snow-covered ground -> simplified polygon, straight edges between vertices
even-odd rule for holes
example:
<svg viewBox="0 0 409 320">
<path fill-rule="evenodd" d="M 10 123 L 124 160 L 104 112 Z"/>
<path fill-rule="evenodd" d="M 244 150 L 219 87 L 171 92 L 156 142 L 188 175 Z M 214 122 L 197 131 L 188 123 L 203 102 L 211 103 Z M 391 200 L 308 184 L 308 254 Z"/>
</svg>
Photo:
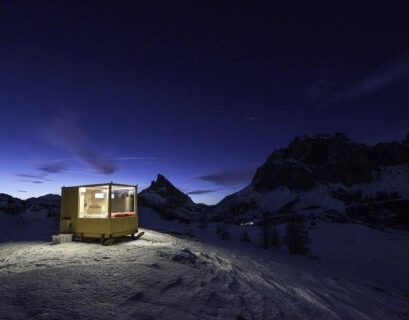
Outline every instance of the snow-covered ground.
<svg viewBox="0 0 409 320">
<path fill-rule="evenodd" d="M 48 210 L 41 210 L 36 212 L 26 212 L 16 215 L 5 214 L 0 212 L 0 242 L 13 241 L 24 241 L 41 240 L 45 241 L 49 240 L 52 234 L 58 232 L 59 221 L 57 217 L 47 217 Z"/>
<path fill-rule="evenodd" d="M 158 216 L 148 210 L 140 212 L 140 224 L 145 227 L 145 235 L 137 241 L 125 241 L 106 247 L 93 243 L 78 243 L 51 245 L 45 241 L 5 242 L 0 245 L 0 318 L 9 319 L 253 319 L 409 319 L 409 234 L 396 231 L 381 231 L 358 225 L 318 222 L 317 228 L 311 230 L 311 253 L 316 259 L 289 255 L 284 248 L 277 250 L 263 250 L 256 245 L 258 231 L 254 227 L 230 227 L 231 237 L 228 241 L 219 239 L 215 232 L 216 225 L 209 225 L 206 231 L 195 226 L 161 221 Z M 244 228 L 248 231 L 253 243 L 239 242 L 238 237 Z"/>
</svg>

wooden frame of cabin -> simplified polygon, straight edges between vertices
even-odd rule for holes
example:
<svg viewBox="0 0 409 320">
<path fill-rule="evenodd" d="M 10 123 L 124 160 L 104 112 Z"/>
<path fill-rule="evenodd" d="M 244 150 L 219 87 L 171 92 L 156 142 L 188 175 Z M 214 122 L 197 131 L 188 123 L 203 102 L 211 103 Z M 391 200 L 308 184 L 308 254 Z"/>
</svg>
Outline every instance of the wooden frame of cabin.
<svg viewBox="0 0 409 320">
<path fill-rule="evenodd" d="M 62 187 L 61 198 L 60 225 L 60 234 L 68 233 L 81 238 L 96 238 L 100 239 L 102 243 L 107 239 L 129 235 L 134 236 L 138 231 L 139 225 L 138 221 L 137 198 L 137 185 L 120 184 L 111 182 L 110 183 L 94 184 L 66 187 Z M 119 203 L 119 210 L 115 198 L 116 194 L 120 194 L 118 190 L 125 190 L 119 198 L 123 198 L 124 204 Z M 104 205 L 92 204 L 92 197 L 97 198 L 97 194 L 99 199 L 93 201 L 102 201 L 107 205 L 106 209 Z M 87 203 L 87 197 L 91 203 L 91 205 Z M 126 204 L 126 209 L 123 208 Z"/>
</svg>

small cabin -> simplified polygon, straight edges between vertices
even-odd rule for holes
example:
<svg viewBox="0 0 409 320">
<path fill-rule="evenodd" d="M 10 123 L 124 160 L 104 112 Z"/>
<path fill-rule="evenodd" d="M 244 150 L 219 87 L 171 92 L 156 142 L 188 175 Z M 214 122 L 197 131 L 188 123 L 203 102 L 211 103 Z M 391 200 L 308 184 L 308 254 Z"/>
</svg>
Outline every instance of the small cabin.
<svg viewBox="0 0 409 320">
<path fill-rule="evenodd" d="M 102 243 L 107 239 L 130 235 L 134 236 L 138 231 L 137 190 L 137 186 L 122 184 L 112 183 L 86 185 L 67 187 L 62 187 L 61 198 L 60 225 L 60 234 L 68 233 L 81 238 L 96 238 L 100 239 Z"/>
</svg>

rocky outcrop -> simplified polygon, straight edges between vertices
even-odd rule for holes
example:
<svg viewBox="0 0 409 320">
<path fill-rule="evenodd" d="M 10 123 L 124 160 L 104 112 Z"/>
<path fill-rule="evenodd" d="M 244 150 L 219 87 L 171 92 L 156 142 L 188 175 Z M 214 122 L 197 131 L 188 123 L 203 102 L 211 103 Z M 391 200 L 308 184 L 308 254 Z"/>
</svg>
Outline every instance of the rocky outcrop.
<svg viewBox="0 0 409 320">
<path fill-rule="evenodd" d="M 373 182 L 375 171 L 386 166 L 409 165 L 409 149 L 407 145 L 397 142 L 377 144 L 373 147 L 354 142 L 341 133 L 333 135 L 325 135 L 307 136 L 294 139 L 287 148 L 273 152 L 267 160 L 257 171 L 252 183 L 255 190 L 261 192 L 273 190 L 279 187 L 287 187 L 294 190 L 305 191 L 311 190 L 318 184 L 334 184 L 338 183 L 348 186 Z"/>
<path fill-rule="evenodd" d="M 294 190 L 305 191 L 312 190 L 317 184 L 338 183 L 342 183 L 348 186 L 359 183 L 366 183 L 371 181 L 372 177 L 372 163 L 371 148 L 362 144 L 355 143 L 350 140 L 343 134 L 337 134 L 333 135 L 325 135 L 309 136 L 297 138 L 290 143 L 288 147 L 272 153 L 265 163 L 258 169 L 252 183 L 256 191 L 264 191 L 273 190 L 280 186 L 284 186 Z"/>
</svg>

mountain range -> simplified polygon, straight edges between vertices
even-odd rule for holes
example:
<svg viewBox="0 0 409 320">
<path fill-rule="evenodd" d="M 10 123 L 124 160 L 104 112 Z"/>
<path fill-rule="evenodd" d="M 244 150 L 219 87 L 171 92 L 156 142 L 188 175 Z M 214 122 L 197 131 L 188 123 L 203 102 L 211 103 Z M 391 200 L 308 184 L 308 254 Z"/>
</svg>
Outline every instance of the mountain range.
<svg viewBox="0 0 409 320">
<path fill-rule="evenodd" d="M 138 197 L 138 204 L 152 209 L 165 219 L 175 219 L 186 223 L 203 219 L 239 224 L 257 223 L 263 213 L 267 212 L 283 220 L 290 214 L 298 214 L 341 222 L 355 222 L 391 228 L 409 229 L 409 135 L 401 142 L 380 143 L 373 146 L 355 142 L 341 133 L 310 135 L 295 138 L 287 147 L 274 151 L 258 169 L 249 185 L 243 189 L 226 197 L 216 205 L 211 206 L 195 203 L 189 196 L 178 189 L 164 176 L 159 174 L 149 187 L 141 191 Z M 57 194 L 23 200 L 0 193 L 0 211 L 13 214 L 27 210 L 36 211 L 47 208 L 51 211 L 58 211 L 61 199 Z"/>
<path fill-rule="evenodd" d="M 207 207 L 193 203 L 191 199 L 175 187 L 162 175 L 140 194 L 141 203 L 157 211 L 165 209 L 168 218 L 198 219 L 200 213 L 205 211 L 209 220 L 237 223 L 256 223 L 264 211 L 283 218 L 291 212 L 343 222 L 349 221 L 394 228 L 409 229 L 409 136 L 402 142 L 381 143 L 371 146 L 352 141 L 341 133 L 297 137 L 287 147 L 274 151 L 257 170 L 250 184 L 242 190 L 226 197 L 216 205 Z"/>
</svg>

